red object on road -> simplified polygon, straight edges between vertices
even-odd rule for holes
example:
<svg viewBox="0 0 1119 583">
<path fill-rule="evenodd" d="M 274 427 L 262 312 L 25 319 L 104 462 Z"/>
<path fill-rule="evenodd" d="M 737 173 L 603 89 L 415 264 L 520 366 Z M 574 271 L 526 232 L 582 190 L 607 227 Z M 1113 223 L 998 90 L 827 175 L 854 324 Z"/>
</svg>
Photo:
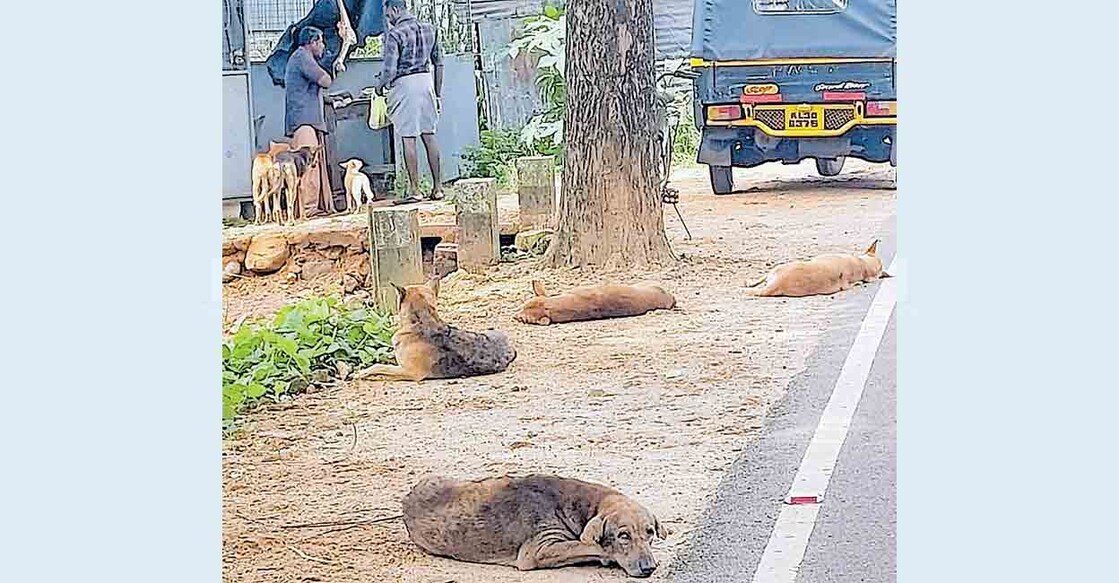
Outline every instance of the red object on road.
<svg viewBox="0 0 1119 583">
<path fill-rule="evenodd" d="M 809 495 L 807 496 L 788 496 L 785 501 L 788 505 L 813 504 L 817 504 L 822 502 L 822 495 Z"/>
</svg>

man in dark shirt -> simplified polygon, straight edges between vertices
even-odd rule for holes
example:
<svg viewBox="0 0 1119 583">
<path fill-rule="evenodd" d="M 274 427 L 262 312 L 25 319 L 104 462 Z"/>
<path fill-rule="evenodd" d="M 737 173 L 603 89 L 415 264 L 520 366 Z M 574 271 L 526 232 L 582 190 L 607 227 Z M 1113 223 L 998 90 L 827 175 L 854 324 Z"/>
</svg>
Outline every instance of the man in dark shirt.
<svg viewBox="0 0 1119 583">
<path fill-rule="evenodd" d="M 331 86 L 331 76 L 316 63 L 325 50 L 322 31 L 313 27 L 306 27 L 299 32 L 299 48 L 290 56 L 285 73 L 285 132 L 291 139 L 291 147 L 298 148 L 306 145 L 321 146 L 324 142 L 321 135 L 326 132 L 324 118 L 322 90 Z M 298 197 L 304 219 L 334 212 L 329 176 L 324 161 L 325 155 L 321 148 L 301 179 Z"/>
<path fill-rule="evenodd" d="M 435 138 L 441 96 L 443 69 L 442 51 L 439 45 L 435 29 L 430 23 L 421 23 L 405 9 L 404 0 L 385 0 L 385 16 L 391 25 L 385 36 L 383 48 L 384 59 L 383 68 L 375 86 L 379 94 L 389 87 L 389 116 L 395 131 L 402 139 L 409 184 L 408 198 L 401 202 L 417 201 L 419 194 L 417 137 L 422 138 L 433 182 L 432 200 L 442 198 L 442 184 L 440 170 L 440 154 Z"/>
</svg>

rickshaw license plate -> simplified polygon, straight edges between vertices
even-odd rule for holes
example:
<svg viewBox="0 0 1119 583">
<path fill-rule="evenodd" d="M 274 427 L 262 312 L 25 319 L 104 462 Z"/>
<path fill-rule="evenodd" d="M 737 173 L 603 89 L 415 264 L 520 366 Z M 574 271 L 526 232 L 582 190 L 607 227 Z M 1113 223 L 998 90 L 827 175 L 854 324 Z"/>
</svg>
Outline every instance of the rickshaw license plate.
<svg viewBox="0 0 1119 583">
<path fill-rule="evenodd" d="M 816 130 L 823 129 L 824 117 L 824 108 L 821 106 L 812 106 L 808 107 L 791 107 L 786 109 L 786 128 L 793 130 Z"/>
</svg>

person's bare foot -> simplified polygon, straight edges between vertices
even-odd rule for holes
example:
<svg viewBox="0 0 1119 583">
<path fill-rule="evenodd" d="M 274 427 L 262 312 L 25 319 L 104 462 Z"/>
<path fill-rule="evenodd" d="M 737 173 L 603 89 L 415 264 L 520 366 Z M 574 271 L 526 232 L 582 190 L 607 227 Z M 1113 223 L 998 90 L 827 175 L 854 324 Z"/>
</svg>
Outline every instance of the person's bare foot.
<svg viewBox="0 0 1119 583">
<path fill-rule="evenodd" d="M 414 194 L 410 194 L 402 198 L 396 200 L 393 204 L 396 205 L 401 205 L 422 202 L 422 198 Z"/>
<path fill-rule="evenodd" d="M 442 188 L 437 188 L 432 191 L 430 198 L 432 200 L 441 200 L 444 198 L 444 194 Z"/>
</svg>

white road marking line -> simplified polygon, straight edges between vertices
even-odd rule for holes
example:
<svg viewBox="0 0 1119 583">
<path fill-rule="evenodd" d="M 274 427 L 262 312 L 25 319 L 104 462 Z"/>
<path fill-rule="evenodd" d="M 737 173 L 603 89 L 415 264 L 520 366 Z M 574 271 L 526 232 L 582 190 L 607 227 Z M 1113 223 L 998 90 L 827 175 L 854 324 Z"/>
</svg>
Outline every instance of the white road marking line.
<svg viewBox="0 0 1119 583">
<path fill-rule="evenodd" d="M 896 302 L 896 284 L 895 263 L 886 271 L 895 277 L 882 280 L 842 367 L 831 396 L 806 451 L 772 532 L 753 577 L 753 583 L 795 583 L 823 498 L 856 409 L 863 393 L 870 369 Z M 801 503 L 813 500 L 817 503 Z"/>
</svg>

